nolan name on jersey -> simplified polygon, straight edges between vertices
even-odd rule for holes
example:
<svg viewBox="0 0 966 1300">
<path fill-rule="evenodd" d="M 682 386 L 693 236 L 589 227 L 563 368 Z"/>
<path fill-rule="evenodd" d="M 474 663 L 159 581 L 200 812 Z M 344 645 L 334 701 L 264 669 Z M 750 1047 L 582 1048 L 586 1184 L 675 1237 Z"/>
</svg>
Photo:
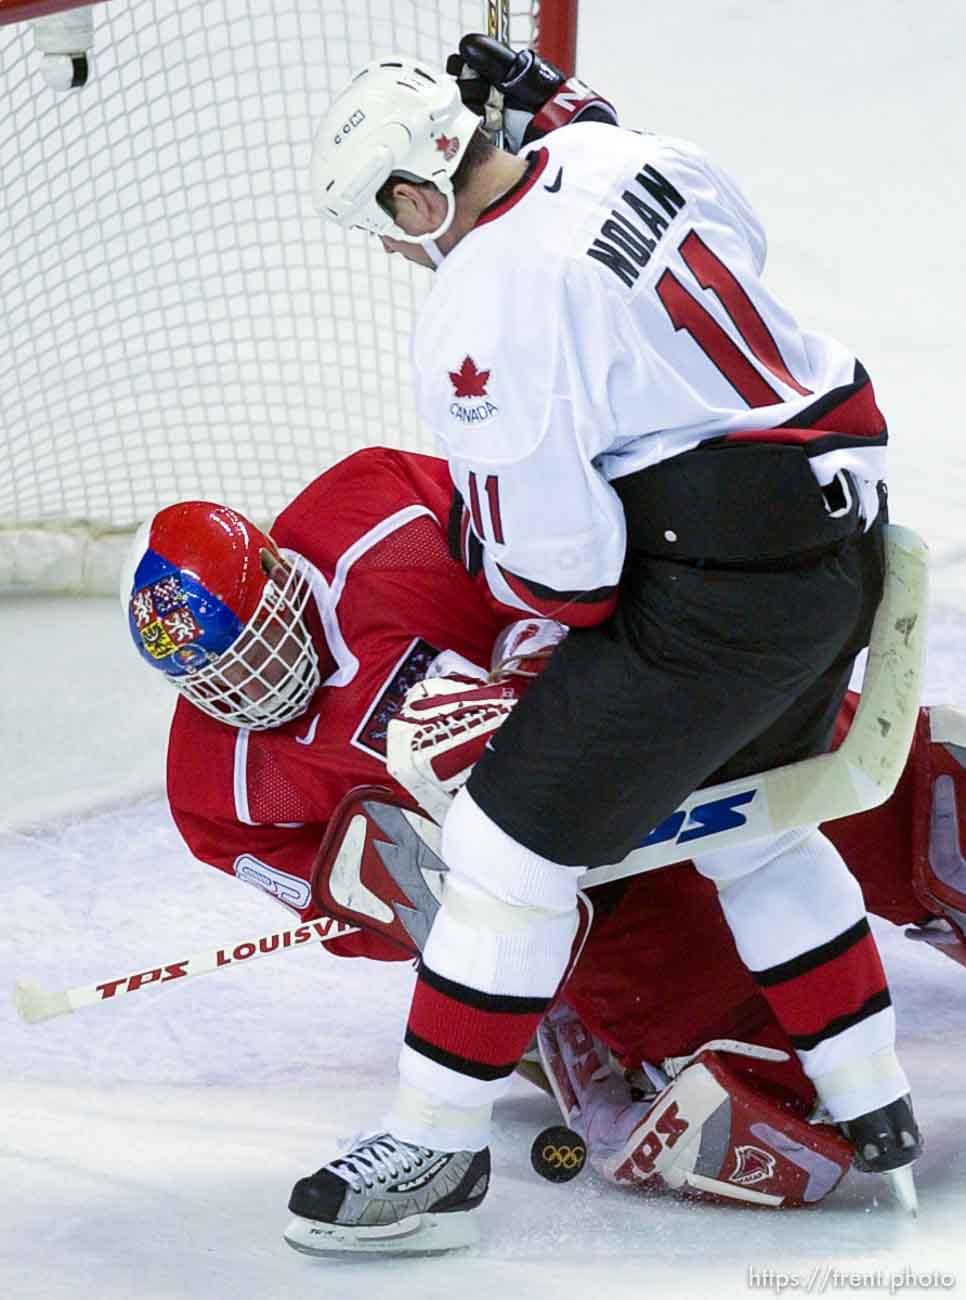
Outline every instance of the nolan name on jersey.
<svg viewBox="0 0 966 1300">
<path fill-rule="evenodd" d="M 638 189 L 628 188 L 621 195 L 622 209 L 612 208 L 609 216 L 602 224 L 599 235 L 587 251 L 588 256 L 604 264 L 627 286 L 632 286 L 650 259 L 660 239 L 669 226 L 669 222 L 685 205 L 685 197 L 653 166 L 647 163 L 633 179 Z M 665 215 L 652 206 L 648 199 L 657 203 Z"/>
</svg>

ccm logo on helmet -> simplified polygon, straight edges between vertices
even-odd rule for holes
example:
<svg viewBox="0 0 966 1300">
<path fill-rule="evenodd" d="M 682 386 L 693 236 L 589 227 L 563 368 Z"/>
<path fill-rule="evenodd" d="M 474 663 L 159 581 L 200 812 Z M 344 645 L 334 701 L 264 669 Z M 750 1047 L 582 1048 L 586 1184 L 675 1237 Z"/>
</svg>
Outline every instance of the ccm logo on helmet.
<svg viewBox="0 0 966 1300">
<path fill-rule="evenodd" d="M 334 145 L 339 145 L 342 141 L 344 137 L 366 120 L 366 115 L 363 110 L 357 109 L 352 113 L 347 121 L 342 124 L 333 141 Z"/>
</svg>

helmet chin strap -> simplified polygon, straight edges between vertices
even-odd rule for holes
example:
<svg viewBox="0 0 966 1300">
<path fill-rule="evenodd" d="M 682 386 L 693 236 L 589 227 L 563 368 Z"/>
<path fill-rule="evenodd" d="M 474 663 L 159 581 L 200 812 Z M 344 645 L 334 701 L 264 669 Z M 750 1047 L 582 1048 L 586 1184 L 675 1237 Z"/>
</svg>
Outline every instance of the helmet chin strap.
<svg viewBox="0 0 966 1300">
<path fill-rule="evenodd" d="M 432 261 L 434 268 L 438 268 L 442 263 L 445 255 L 440 249 L 435 239 L 421 239 L 420 245 Z"/>
<path fill-rule="evenodd" d="M 444 188 L 437 183 L 437 186 L 445 196 L 447 204 L 446 214 L 437 228 L 427 234 L 418 236 L 410 235 L 397 226 L 395 237 L 401 241 L 416 244 L 423 248 L 436 269 L 441 265 L 445 255 L 436 242 L 450 227 L 456 215 L 455 197 L 451 188 Z"/>
</svg>

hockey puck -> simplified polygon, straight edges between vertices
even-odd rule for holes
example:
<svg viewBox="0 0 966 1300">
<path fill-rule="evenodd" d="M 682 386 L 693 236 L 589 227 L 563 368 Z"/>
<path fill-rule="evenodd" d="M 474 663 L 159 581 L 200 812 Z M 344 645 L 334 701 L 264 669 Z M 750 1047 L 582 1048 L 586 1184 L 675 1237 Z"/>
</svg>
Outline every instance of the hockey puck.
<svg viewBox="0 0 966 1300">
<path fill-rule="evenodd" d="M 531 1162 L 535 1171 L 542 1177 L 552 1182 L 559 1183 L 570 1181 L 580 1173 L 586 1161 L 587 1149 L 585 1141 L 576 1132 L 562 1125 L 548 1127 L 540 1133 L 531 1147 Z"/>
</svg>

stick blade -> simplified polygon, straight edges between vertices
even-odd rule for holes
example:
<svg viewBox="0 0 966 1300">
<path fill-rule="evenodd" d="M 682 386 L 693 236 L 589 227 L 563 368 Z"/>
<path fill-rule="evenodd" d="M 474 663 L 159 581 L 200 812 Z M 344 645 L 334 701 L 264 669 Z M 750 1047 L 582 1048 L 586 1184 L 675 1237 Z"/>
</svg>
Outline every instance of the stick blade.
<svg viewBox="0 0 966 1300">
<path fill-rule="evenodd" d="M 47 991 L 36 984 L 26 980 L 16 980 L 14 998 L 16 1010 L 21 1019 L 28 1023 L 37 1023 L 71 1011 L 72 1009 L 66 994 Z"/>
</svg>

